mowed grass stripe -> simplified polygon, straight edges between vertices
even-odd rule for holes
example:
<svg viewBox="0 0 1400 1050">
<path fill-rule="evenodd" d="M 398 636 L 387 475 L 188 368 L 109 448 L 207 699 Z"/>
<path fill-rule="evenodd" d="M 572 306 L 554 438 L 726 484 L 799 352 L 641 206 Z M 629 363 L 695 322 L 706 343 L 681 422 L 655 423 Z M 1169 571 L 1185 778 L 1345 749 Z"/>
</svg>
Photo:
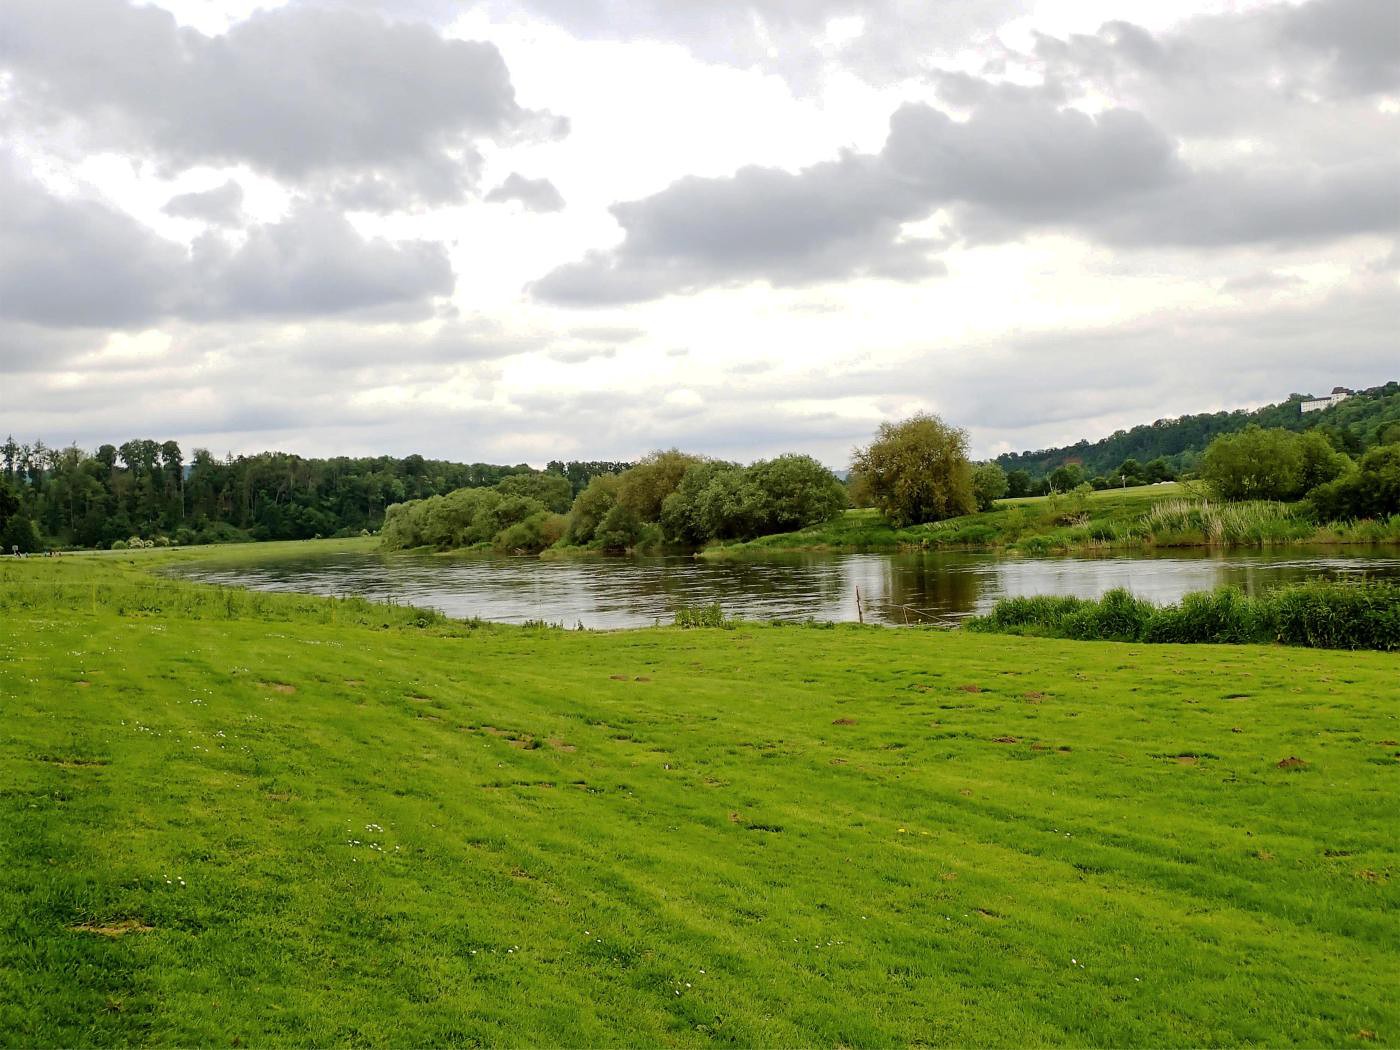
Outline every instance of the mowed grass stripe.
<svg viewBox="0 0 1400 1050">
<path fill-rule="evenodd" d="M 16 964 L 2 964 L 6 1039 L 16 1042 L 204 1041 L 577 1043 L 1186 1043 L 1395 1041 L 1396 847 L 1386 816 L 1400 763 L 1386 764 L 1400 711 L 1393 656 L 1271 650 L 1158 649 L 851 629 L 599 634 L 489 630 L 458 638 L 311 624 L 135 619 L 101 613 L 31 618 L 9 636 L 0 673 L 5 824 L 27 829 L 0 847 L 15 878 L 0 894 Z M 152 928 L 109 938 L 71 929 L 130 917 Z M 1308 766 L 1284 771 L 1274 763 L 1297 753 Z"/>
</svg>

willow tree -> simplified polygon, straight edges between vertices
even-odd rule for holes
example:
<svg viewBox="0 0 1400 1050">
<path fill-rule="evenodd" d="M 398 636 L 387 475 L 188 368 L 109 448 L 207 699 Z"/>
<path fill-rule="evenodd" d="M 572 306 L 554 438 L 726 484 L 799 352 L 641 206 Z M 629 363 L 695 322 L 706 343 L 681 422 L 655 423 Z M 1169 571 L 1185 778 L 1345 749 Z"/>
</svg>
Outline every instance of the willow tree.
<svg viewBox="0 0 1400 1050">
<path fill-rule="evenodd" d="M 875 442 L 853 452 L 852 473 L 858 475 L 877 508 L 896 526 L 935 521 L 974 512 L 977 506 L 973 484 L 973 470 L 967 454 L 967 434 L 962 430 L 949 426 L 936 416 L 922 413 L 899 423 L 881 423 Z"/>
</svg>

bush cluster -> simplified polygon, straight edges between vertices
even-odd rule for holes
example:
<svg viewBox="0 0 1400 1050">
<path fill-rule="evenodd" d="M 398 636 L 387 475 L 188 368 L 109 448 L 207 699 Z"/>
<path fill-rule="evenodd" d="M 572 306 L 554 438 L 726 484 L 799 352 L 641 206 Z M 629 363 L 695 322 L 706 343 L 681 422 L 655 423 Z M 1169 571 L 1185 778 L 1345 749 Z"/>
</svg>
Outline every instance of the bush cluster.
<svg viewBox="0 0 1400 1050">
<path fill-rule="evenodd" d="M 547 504 L 536 496 L 518 494 L 514 477 L 493 488 L 464 488 L 448 494 L 391 506 L 387 510 L 381 535 L 384 548 L 392 550 L 430 546 L 443 549 L 489 546 L 503 553 L 537 553 L 558 541 L 564 534 L 566 522 L 563 516 L 550 510 Z"/>
<path fill-rule="evenodd" d="M 1317 581 L 1283 587 L 1252 598 L 1234 587 L 1187 594 L 1178 604 L 1159 606 L 1117 588 L 1097 600 L 1055 596 L 1013 597 L 1000 600 L 989 614 L 966 621 L 967 630 L 991 633 L 1019 633 L 1072 639 L 1158 643 L 1280 644 L 1318 648 L 1400 650 L 1400 584 L 1381 581 L 1358 583 Z"/>
<path fill-rule="evenodd" d="M 830 471 L 811 457 L 791 454 L 747 465 L 690 456 L 674 450 L 652 454 L 621 475 L 595 477 L 573 503 L 567 537 L 571 544 L 612 552 L 663 544 L 694 549 L 714 540 L 746 540 L 771 533 L 795 530 L 829 520 L 848 504 L 845 489 Z"/>
</svg>

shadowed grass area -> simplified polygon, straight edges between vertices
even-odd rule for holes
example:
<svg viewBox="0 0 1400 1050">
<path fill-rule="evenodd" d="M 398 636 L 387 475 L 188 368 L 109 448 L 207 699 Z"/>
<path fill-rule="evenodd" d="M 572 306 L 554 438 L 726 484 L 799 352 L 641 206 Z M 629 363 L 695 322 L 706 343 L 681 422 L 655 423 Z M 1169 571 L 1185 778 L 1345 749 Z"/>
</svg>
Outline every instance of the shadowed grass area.
<svg viewBox="0 0 1400 1050">
<path fill-rule="evenodd" d="M 919 549 L 1008 549 L 1034 555 L 1060 551 L 1144 547 L 1257 547 L 1293 544 L 1400 543 L 1400 515 L 1388 520 L 1318 524 L 1308 518 L 1301 504 L 1257 502 L 1220 504 L 1182 483 L 1166 483 L 1146 487 L 998 501 L 994 509 L 930 524 L 897 528 L 874 510 L 850 510 L 832 521 L 796 532 L 766 536 L 750 542 L 710 547 L 702 553 L 708 557 L 735 557 L 787 550 L 830 551 L 889 551 Z"/>
<path fill-rule="evenodd" d="M 1400 851 L 1394 828 L 1400 785 L 1400 664 L 1394 656 L 1256 647 L 1146 646 L 836 626 L 601 633 L 331 620 L 323 600 L 280 595 L 272 617 L 217 614 L 191 596 L 139 607 L 121 597 L 141 582 L 132 563 L 93 558 L 10 563 L 0 579 L 0 1045 L 418 1045 L 1390 1044 L 1400 1040 Z M 56 582 L 98 587 L 96 606 L 69 603 Z"/>
</svg>

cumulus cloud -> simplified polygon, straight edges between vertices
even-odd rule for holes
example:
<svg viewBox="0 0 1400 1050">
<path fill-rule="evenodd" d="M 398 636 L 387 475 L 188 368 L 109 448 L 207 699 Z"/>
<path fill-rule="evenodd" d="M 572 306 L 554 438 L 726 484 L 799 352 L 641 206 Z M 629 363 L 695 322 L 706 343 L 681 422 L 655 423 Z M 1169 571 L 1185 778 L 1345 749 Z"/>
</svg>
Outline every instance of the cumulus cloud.
<svg viewBox="0 0 1400 1050">
<path fill-rule="evenodd" d="M 725 179 L 686 178 L 650 198 L 614 205 L 612 213 L 627 235 L 618 249 L 590 253 L 584 260 L 557 268 L 531 286 L 535 297 L 567 305 L 601 305 L 647 300 L 671 293 L 761 280 L 785 286 L 853 276 L 922 277 L 939 272 L 939 264 L 927 258 L 927 242 L 900 239 L 900 225 L 926 211 L 916 192 L 894 178 L 878 158 L 850 155 L 794 173 L 750 166 Z"/>
<path fill-rule="evenodd" d="M 1149 111 L 1184 135 L 1225 137 L 1251 131 L 1281 138 L 1295 134 L 1336 143 L 1336 133 L 1324 125 L 1337 122 L 1333 107 L 1400 90 L 1400 8 L 1386 0 L 1310 0 L 1304 4 L 1278 3 L 1231 13 L 1196 15 L 1158 34 L 1122 19 L 1107 22 L 1095 33 L 1058 37 L 1038 33 L 1030 60 L 1054 88 L 1068 94 L 1100 93 Z M 1371 136 L 1377 116 L 1363 107 L 1350 111 L 1346 121 L 1365 143 Z"/>
<path fill-rule="evenodd" d="M 101 200 L 56 196 L 0 153 L 0 258 L 0 320 L 64 327 L 138 328 L 165 318 L 233 319 L 263 316 L 310 317 L 393 306 L 422 314 L 433 297 L 451 294 L 454 281 L 444 247 L 434 242 L 397 242 L 361 236 L 341 214 L 303 205 L 281 221 L 249 227 L 237 248 L 213 232 L 196 240 L 192 253 Z"/>
<path fill-rule="evenodd" d="M 446 39 L 427 24 L 395 22 L 352 9 L 294 4 L 257 12 L 215 37 L 182 27 L 165 10 L 114 0 L 7 0 L 0 8 L 0 68 L 12 78 L 11 118 L 31 127 L 77 127 L 90 145 L 153 156 L 170 169 L 241 164 L 286 182 L 341 195 L 358 207 L 386 210 L 459 200 L 473 186 L 480 160 L 477 143 L 561 134 L 559 119 L 520 108 L 503 58 L 491 43 Z"/>
<path fill-rule="evenodd" d="M 547 179 L 529 179 L 513 171 L 502 183 L 490 191 L 484 198 L 489 203 L 519 202 L 527 211 L 544 213 L 562 210 L 566 203 L 557 188 Z"/>
<path fill-rule="evenodd" d="M 1028 86 L 960 73 L 935 73 L 931 79 L 949 109 L 921 102 L 903 104 L 893 113 L 884 147 L 872 154 L 850 152 L 796 171 L 751 166 L 724 177 L 682 179 L 649 197 L 616 204 L 610 209 L 624 235 L 620 244 L 557 267 L 531 285 L 536 298 L 571 307 L 627 303 L 758 281 L 780 286 L 865 277 L 917 280 L 942 272 L 937 252 L 949 243 L 1002 243 L 1049 230 L 1116 247 L 1223 249 L 1249 245 L 1272 248 L 1322 243 L 1355 235 L 1393 235 L 1400 210 L 1400 151 L 1394 145 L 1395 119 L 1368 102 L 1301 95 L 1294 81 L 1272 85 L 1247 46 L 1263 37 L 1282 41 L 1311 18 L 1333 27 L 1298 44 L 1318 56 L 1309 83 L 1334 83 L 1355 56 L 1366 73 L 1351 86 L 1385 84 L 1400 34 L 1384 32 L 1393 18 L 1370 0 L 1314 0 L 1300 9 L 1281 4 L 1243 15 L 1196 20 L 1159 37 L 1121 22 L 1108 26 L 1096 37 L 1037 43 L 1042 82 Z M 1221 135 L 1221 126 L 1177 113 L 1182 91 L 1159 85 L 1226 73 L 1237 53 L 1268 101 L 1238 115 L 1255 137 L 1240 149 L 1234 124 L 1228 149 L 1201 150 L 1199 136 Z M 911 237 L 906 227 L 942 211 L 948 220 L 940 236 Z M 1102 96 L 1126 79 L 1133 84 L 1119 92 L 1141 104 L 1102 107 Z M 1393 43 L 1365 43 L 1367 28 Z M 1301 118 L 1311 134 L 1295 131 Z"/>
<path fill-rule="evenodd" d="M 320 316 L 392 306 L 407 306 L 419 313 L 429 298 L 451 294 L 455 282 L 443 245 L 424 241 L 397 242 L 361 236 L 341 213 L 303 206 L 281 221 L 251 226 L 243 243 L 234 250 L 214 234 L 196 241 L 192 261 L 194 288 L 188 311 L 191 315 L 220 318 L 251 316 Z"/>
</svg>

